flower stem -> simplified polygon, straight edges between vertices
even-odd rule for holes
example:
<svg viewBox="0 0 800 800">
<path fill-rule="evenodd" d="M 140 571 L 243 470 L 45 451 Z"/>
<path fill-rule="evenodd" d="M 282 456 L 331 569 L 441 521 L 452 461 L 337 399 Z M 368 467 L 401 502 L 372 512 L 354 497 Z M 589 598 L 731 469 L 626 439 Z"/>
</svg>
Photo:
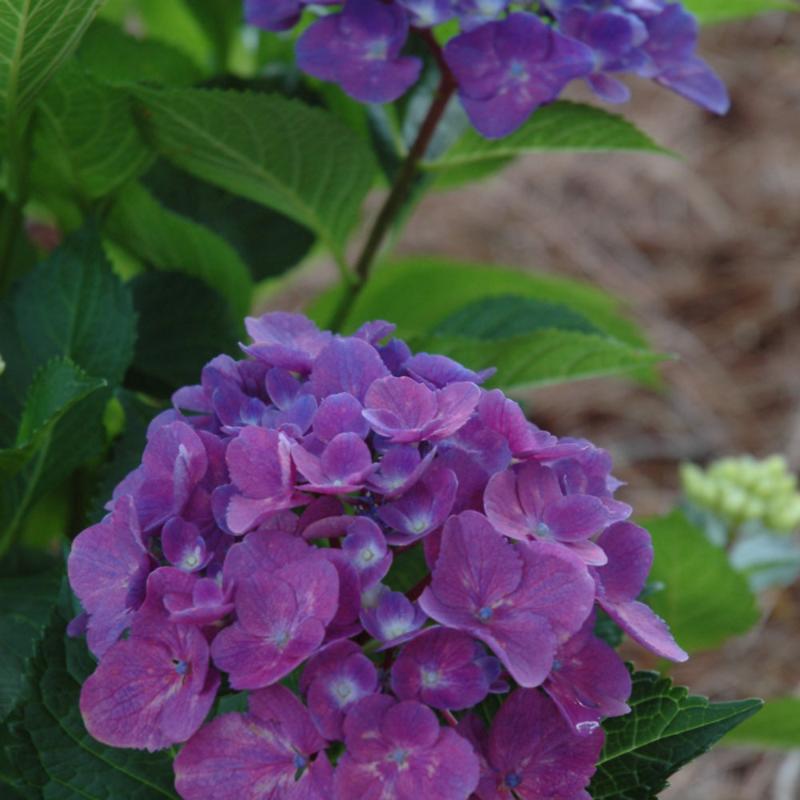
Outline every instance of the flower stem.
<svg viewBox="0 0 800 800">
<path fill-rule="evenodd" d="M 424 157 L 439 123 L 456 88 L 454 78 L 441 60 L 441 77 L 439 85 L 415 139 L 398 172 L 391 189 L 372 226 L 366 241 L 355 264 L 355 280 L 344 289 L 344 294 L 330 326 L 335 330 L 339 330 L 346 319 L 354 303 L 367 281 L 376 256 L 397 215 L 402 209 L 417 176 L 420 162 Z"/>
</svg>

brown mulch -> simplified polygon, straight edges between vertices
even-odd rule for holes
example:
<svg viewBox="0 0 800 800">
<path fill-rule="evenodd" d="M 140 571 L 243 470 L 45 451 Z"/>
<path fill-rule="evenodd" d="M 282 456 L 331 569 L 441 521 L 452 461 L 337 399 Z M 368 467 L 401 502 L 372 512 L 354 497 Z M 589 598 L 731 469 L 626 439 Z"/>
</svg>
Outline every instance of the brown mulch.
<svg viewBox="0 0 800 800">
<path fill-rule="evenodd" d="M 800 469 L 800 40 L 800 16 L 777 14 L 704 31 L 702 53 L 720 71 L 732 92 L 733 110 L 725 119 L 713 118 L 664 90 L 641 83 L 634 86 L 636 99 L 624 112 L 661 143 L 682 154 L 683 160 L 641 155 L 581 155 L 529 156 L 480 185 L 426 198 L 398 244 L 403 254 L 424 253 L 543 270 L 587 280 L 622 298 L 656 347 L 680 356 L 663 368 L 663 391 L 647 390 L 622 380 L 596 380 L 542 390 L 526 399 L 536 422 L 557 433 L 586 436 L 613 451 L 619 476 L 628 481 L 624 496 L 643 514 L 667 510 L 677 497 L 677 464 L 686 459 L 702 461 L 733 453 L 786 453 L 795 469 Z M 674 673 L 675 678 L 715 697 L 776 696 L 800 691 L 800 592 L 792 591 L 764 600 L 771 610 L 760 629 L 713 654 L 700 655 Z M 687 800 L 800 800 L 800 764 L 796 757 L 725 748 L 703 758 L 677 776 L 667 798 Z"/>
</svg>

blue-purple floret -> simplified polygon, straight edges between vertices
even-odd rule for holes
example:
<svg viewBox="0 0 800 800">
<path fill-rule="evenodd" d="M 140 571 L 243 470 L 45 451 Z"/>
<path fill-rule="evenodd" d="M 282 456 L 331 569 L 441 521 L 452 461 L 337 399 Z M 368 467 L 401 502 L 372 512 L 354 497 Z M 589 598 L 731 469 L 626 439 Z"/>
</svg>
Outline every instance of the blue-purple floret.
<svg viewBox="0 0 800 800">
<path fill-rule="evenodd" d="M 248 320 L 243 360 L 217 356 L 202 372 L 201 383 L 175 392 L 172 408 L 151 422 L 141 464 L 116 487 L 105 518 L 76 537 L 69 560 L 69 579 L 85 611 L 70 631 L 84 632 L 99 665 L 83 686 L 80 706 L 89 733 L 111 746 L 155 750 L 182 745 L 175 762 L 177 792 L 186 800 L 350 800 L 359 796 L 404 800 L 528 797 L 583 797 L 603 739 L 600 720 L 626 713 L 631 677 L 616 653 L 592 632 L 598 606 L 637 642 L 663 658 L 685 659 L 664 622 L 639 600 L 653 558 L 650 536 L 628 520 L 632 508 L 616 499 L 609 455 L 585 440 L 558 438 L 529 422 L 516 402 L 481 385 L 492 372 L 476 373 L 444 356 L 412 352 L 387 323 L 369 323 L 348 337 L 321 331 L 304 316 L 276 313 Z M 220 688 L 247 693 L 248 711 L 213 715 Z M 482 721 L 499 705 L 488 730 Z"/>
<path fill-rule="evenodd" d="M 585 80 L 597 96 L 610 104 L 628 101 L 631 92 L 620 78 L 630 74 L 648 78 L 712 112 L 723 115 L 729 107 L 728 93 L 718 75 L 696 54 L 698 27 L 695 18 L 678 3 L 663 0 L 544 0 L 540 3 L 513 4 L 505 0 L 328 0 L 245 0 L 245 17 L 249 23 L 271 32 L 291 29 L 307 11 L 312 21 L 297 42 L 298 67 L 316 78 L 336 83 L 348 94 L 362 103 L 386 103 L 398 99 L 419 80 L 424 65 L 419 55 L 411 55 L 411 38 L 423 38 L 447 73 L 473 126 L 487 138 L 502 138 L 520 127 L 536 109 L 555 100 L 572 80 Z M 450 37 L 441 51 L 430 30 L 445 24 Z"/>
</svg>

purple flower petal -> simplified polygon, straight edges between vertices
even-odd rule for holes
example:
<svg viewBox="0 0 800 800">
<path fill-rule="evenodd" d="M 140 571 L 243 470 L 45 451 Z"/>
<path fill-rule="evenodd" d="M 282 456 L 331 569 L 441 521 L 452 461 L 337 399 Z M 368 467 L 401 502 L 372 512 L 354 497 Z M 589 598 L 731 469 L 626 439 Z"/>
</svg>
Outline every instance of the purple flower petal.
<svg viewBox="0 0 800 800">
<path fill-rule="evenodd" d="M 68 574 L 71 587 L 80 600 L 89 617 L 87 628 L 87 639 L 89 647 L 96 656 L 101 656 L 130 624 L 134 612 L 145 599 L 146 578 L 156 564 L 143 545 L 135 508 L 131 497 L 123 496 L 116 500 L 110 514 L 100 523 L 84 530 L 73 543 L 68 562 Z"/>
<path fill-rule="evenodd" d="M 363 417 L 361 404 L 351 395 L 344 393 L 327 396 L 320 405 L 314 418 L 313 428 L 315 436 L 323 442 L 329 442 L 341 433 L 353 433 L 364 439 L 369 431 L 369 425 Z"/>
<path fill-rule="evenodd" d="M 320 332 L 316 325 L 302 315 L 282 312 L 273 312 L 257 318 L 248 317 L 245 321 L 247 331 L 253 341 L 252 345 L 244 347 L 245 352 L 265 361 L 272 366 L 304 374 L 309 373 L 315 359 L 332 338 L 330 332 Z"/>
<path fill-rule="evenodd" d="M 341 433 L 334 437 L 323 451 L 319 458 L 300 445 L 295 445 L 292 449 L 292 458 L 299 471 L 310 483 L 297 487 L 303 491 L 325 494 L 345 494 L 360 489 L 368 475 L 374 470 L 371 452 L 362 439 L 356 433 Z"/>
<path fill-rule="evenodd" d="M 357 517 L 348 524 L 347 533 L 342 542 L 342 550 L 358 574 L 361 590 L 365 589 L 380 581 L 388 572 L 391 566 L 393 556 L 387 545 L 386 540 L 380 528 L 370 519 L 363 517 Z"/>
<path fill-rule="evenodd" d="M 496 369 L 487 369 L 480 372 L 475 372 L 446 356 L 423 353 L 419 353 L 405 360 L 404 367 L 410 376 L 432 388 L 442 388 L 447 385 L 456 382 L 469 382 L 477 384 L 481 384 L 495 373 Z"/>
<path fill-rule="evenodd" d="M 384 649 L 398 644 L 412 636 L 422 627 L 427 620 L 426 616 L 415 603 L 411 602 L 403 593 L 391 591 L 385 591 L 380 594 L 377 603 L 374 607 L 364 609 L 360 616 L 362 624 L 369 634 L 384 644 Z"/>
<path fill-rule="evenodd" d="M 348 393 L 361 402 L 374 381 L 386 376 L 388 372 L 375 348 L 366 342 L 359 339 L 334 339 L 315 359 L 310 378 L 310 386 L 319 402 L 331 394 Z"/>
</svg>

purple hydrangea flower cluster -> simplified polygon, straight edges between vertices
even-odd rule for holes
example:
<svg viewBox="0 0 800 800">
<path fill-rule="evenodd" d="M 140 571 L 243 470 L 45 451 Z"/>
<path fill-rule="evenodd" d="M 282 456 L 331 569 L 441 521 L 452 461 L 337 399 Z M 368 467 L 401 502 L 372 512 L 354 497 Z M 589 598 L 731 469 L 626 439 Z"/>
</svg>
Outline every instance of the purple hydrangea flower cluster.
<svg viewBox="0 0 800 800">
<path fill-rule="evenodd" d="M 474 127 L 487 138 L 502 138 L 517 129 L 539 106 L 554 101 L 570 81 L 584 78 L 599 97 L 615 104 L 629 99 L 629 89 L 615 76 L 628 73 L 649 78 L 709 110 L 722 115 L 730 105 L 725 86 L 707 64 L 695 55 L 698 36 L 697 20 L 679 4 L 665 0 L 549 0 L 525 4 L 537 10 L 516 10 L 508 0 L 317 0 L 312 4 L 324 13 L 305 30 L 297 42 L 298 67 L 314 77 L 339 84 L 350 96 L 364 103 L 391 103 L 418 81 L 423 67 L 420 57 L 402 54 L 412 33 L 416 33 L 431 46 L 458 91 L 461 102 Z M 312 0 L 244 0 L 247 21 L 271 32 L 294 27 Z M 458 32 L 441 49 L 429 30 L 443 23 L 455 24 Z"/>
<path fill-rule="evenodd" d="M 182 743 L 175 765 L 177 791 L 186 800 L 295 800 L 523 798 L 583 798 L 602 744 L 601 719 L 627 713 L 630 675 L 614 650 L 593 633 L 599 607 L 637 641 L 664 659 L 686 659 L 663 621 L 638 600 L 654 557 L 648 533 L 628 520 L 632 508 L 616 499 L 609 455 L 583 440 L 555 437 L 526 420 L 519 406 L 499 391 L 480 388 L 491 372 L 476 373 L 444 356 L 412 352 L 386 322 L 368 323 L 349 338 L 322 331 L 301 315 L 275 313 L 246 320 L 251 342 L 242 361 L 219 355 L 204 368 L 200 385 L 182 388 L 150 426 L 141 464 L 117 486 L 104 520 L 79 534 L 69 555 L 69 579 L 85 611 L 72 627 L 83 630 L 99 664 L 82 688 L 80 707 L 89 733 L 111 746 L 156 750 Z M 217 697 L 246 691 L 247 712 L 213 713 Z"/>
</svg>

